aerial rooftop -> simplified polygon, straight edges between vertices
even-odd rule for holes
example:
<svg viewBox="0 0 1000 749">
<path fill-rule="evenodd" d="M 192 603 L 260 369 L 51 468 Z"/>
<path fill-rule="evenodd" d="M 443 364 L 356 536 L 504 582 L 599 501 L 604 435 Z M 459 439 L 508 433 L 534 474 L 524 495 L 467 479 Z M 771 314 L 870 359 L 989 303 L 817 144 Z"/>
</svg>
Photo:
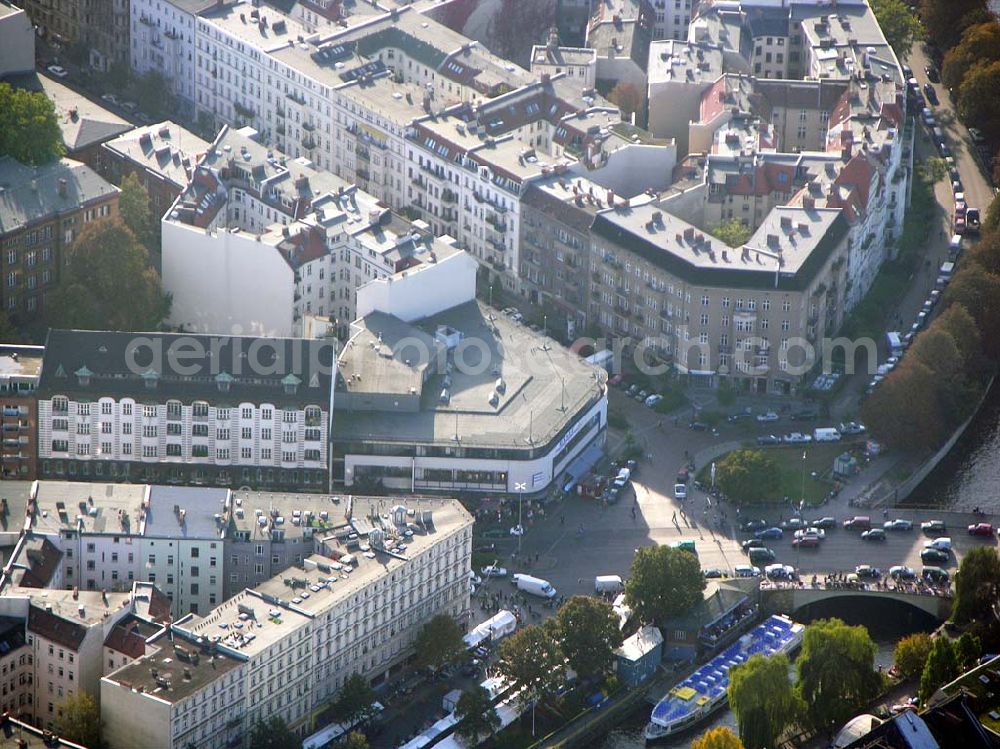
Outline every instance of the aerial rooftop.
<svg viewBox="0 0 1000 749">
<path fill-rule="evenodd" d="M 702 44 L 673 40 L 661 40 L 650 44 L 647 70 L 649 85 L 671 82 L 695 84 L 708 84 L 717 80 L 723 74 L 723 57 L 721 49 L 710 44 Z"/>
<path fill-rule="evenodd" d="M 137 128 L 105 143 L 104 147 L 170 182 L 178 189 L 182 189 L 187 185 L 195 164 L 211 145 L 176 123 L 165 121 L 160 123 Z"/>
<path fill-rule="evenodd" d="M 64 530 L 78 530 L 88 533 L 115 535 L 139 535 L 143 524 L 145 502 L 148 486 L 132 484 L 109 484 L 54 481 L 40 481 L 37 486 L 31 527 L 35 532 L 57 535 Z"/>
<path fill-rule="evenodd" d="M 64 158 L 45 165 L 35 167 L 21 164 L 9 156 L 0 157 L 0 234 L 5 234 L 79 208 L 95 200 L 110 197 L 120 189 L 107 182 L 89 167 L 79 162 Z"/>
</svg>

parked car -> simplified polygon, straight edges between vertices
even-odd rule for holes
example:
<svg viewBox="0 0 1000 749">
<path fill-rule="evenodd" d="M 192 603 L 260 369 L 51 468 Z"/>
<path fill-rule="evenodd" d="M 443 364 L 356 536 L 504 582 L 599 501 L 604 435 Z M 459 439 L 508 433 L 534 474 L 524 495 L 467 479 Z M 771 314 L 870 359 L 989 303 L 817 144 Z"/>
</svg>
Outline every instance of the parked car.
<svg viewBox="0 0 1000 749">
<path fill-rule="evenodd" d="M 761 423 L 769 423 L 778 421 L 780 417 L 777 413 L 772 411 L 769 411 L 762 414 L 756 415 L 756 420 Z"/>
<path fill-rule="evenodd" d="M 848 519 L 843 522 L 843 527 L 846 529 L 859 529 L 866 530 L 871 528 L 871 520 L 869 516 L 855 516 Z"/>
<path fill-rule="evenodd" d="M 939 103 L 939 99 L 935 90 L 932 84 L 928 82 L 923 85 L 923 92 L 928 102 L 936 107 Z"/>
<path fill-rule="evenodd" d="M 818 418 L 818 411 L 814 409 L 805 409 L 794 413 L 791 417 L 791 421 L 809 421 Z"/>
<path fill-rule="evenodd" d="M 734 568 L 734 576 L 742 578 L 759 577 L 761 573 L 760 569 L 758 567 L 749 565 L 736 565 Z"/>
<path fill-rule="evenodd" d="M 764 564 L 773 562 L 776 556 L 774 551 L 766 547 L 755 547 L 748 550 L 748 556 L 751 563 L 755 564 Z"/>
<path fill-rule="evenodd" d="M 825 539 L 825 531 L 819 527 L 811 526 L 803 529 L 796 530 L 794 534 L 794 538 L 799 539 L 810 536 L 812 536 L 820 540 Z"/>
<path fill-rule="evenodd" d="M 113 94 L 109 93 L 101 96 L 101 100 L 112 105 L 118 105 L 118 98 Z"/>
<path fill-rule="evenodd" d="M 68 71 L 64 68 L 60 66 L 56 65 L 49 65 L 46 69 L 48 73 L 57 78 L 61 79 L 65 79 L 69 75 Z"/>
<path fill-rule="evenodd" d="M 797 517 L 793 517 L 783 521 L 779 525 L 779 527 L 785 530 L 796 530 L 805 528 L 807 524 L 804 519 Z"/>
<path fill-rule="evenodd" d="M 740 527 L 744 532 L 755 532 L 769 527 L 769 523 L 762 519 L 754 519 L 743 522 Z"/>
<path fill-rule="evenodd" d="M 862 578 L 877 578 L 881 576 L 881 572 L 878 568 L 868 565 L 858 565 L 855 569 L 855 574 Z"/>
<path fill-rule="evenodd" d="M 903 565 L 897 565 L 890 568 L 889 575 L 894 579 L 900 579 L 907 580 L 914 579 L 916 575 L 915 571 L 911 567 Z"/>
<path fill-rule="evenodd" d="M 933 534 L 938 534 L 946 531 L 946 523 L 941 520 L 929 520 L 921 523 L 921 529 L 924 533 Z"/>
<path fill-rule="evenodd" d="M 885 530 L 879 528 L 875 528 L 862 532 L 861 539 L 869 541 L 883 541 L 887 538 Z"/>
<path fill-rule="evenodd" d="M 994 531 L 991 523 L 984 522 L 968 525 L 968 531 L 969 535 L 978 536 L 992 536 Z"/>
<path fill-rule="evenodd" d="M 764 541 L 760 539 L 756 538 L 752 538 L 744 541 L 741 545 L 743 551 L 746 552 L 754 548 L 764 548 L 766 545 Z"/>
<path fill-rule="evenodd" d="M 950 574 L 945 570 L 936 566 L 924 566 L 921 574 L 922 578 L 933 585 L 938 585 L 950 582 Z"/>
<path fill-rule="evenodd" d="M 772 579 L 780 579 L 791 580 L 796 577 L 796 573 L 795 568 L 789 565 L 781 564 L 772 564 L 765 567 L 765 574 Z"/>
<path fill-rule="evenodd" d="M 913 527 L 912 521 L 898 518 L 896 519 L 890 520 L 883 523 L 883 528 L 888 531 L 910 531 Z"/>
<path fill-rule="evenodd" d="M 946 563 L 950 560 L 950 556 L 947 552 L 933 548 L 925 548 L 921 550 L 920 556 L 922 561 L 926 564 L 932 564 L 937 565 Z"/>
<path fill-rule="evenodd" d="M 811 526 L 822 529 L 831 529 L 835 528 L 837 524 L 835 518 L 828 516 L 827 516 L 814 520 L 810 524 Z"/>
<path fill-rule="evenodd" d="M 680 501 L 684 501 L 687 496 L 687 488 L 686 484 L 682 483 L 676 483 L 674 486 L 674 498 Z"/>
<path fill-rule="evenodd" d="M 930 82 L 936 83 L 940 82 L 940 75 L 937 67 L 932 64 L 925 65 L 925 73 Z"/>
<path fill-rule="evenodd" d="M 952 548 L 952 541 L 950 537 L 939 537 L 925 543 L 923 548 L 931 548 L 938 549 L 943 551 L 950 552 Z"/>
<path fill-rule="evenodd" d="M 663 396 L 659 394 L 652 394 L 646 398 L 644 402 L 647 407 L 653 408 L 657 405 L 663 400 Z"/>
<path fill-rule="evenodd" d="M 803 548 L 816 548 L 820 546 L 820 537 L 813 535 L 807 535 L 802 537 L 793 539 L 792 543 L 794 547 Z"/>
<path fill-rule="evenodd" d="M 793 432 L 783 436 L 782 441 L 786 444 L 804 444 L 812 442 L 812 436 L 798 432 Z"/>
<path fill-rule="evenodd" d="M 688 428 L 694 431 L 708 431 L 709 426 L 703 422 L 693 421 L 689 423 Z"/>
<path fill-rule="evenodd" d="M 707 579 L 716 579 L 721 578 L 725 576 L 724 572 L 718 568 L 707 568 L 703 570 L 703 576 Z"/>
<path fill-rule="evenodd" d="M 759 539 L 783 539 L 783 532 L 781 528 L 777 527 L 770 527 L 757 531 L 754 535 Z"/>
<path fill-rule="evenodd" d="M 759 446 L 776 445 L 781 444 L 781 440 L 778 436 L 774 435 L 762 435 L 757 437 L 757 443 Z"/>
<path fill-rule="evenodd" d="M 484 578 L 499 577 L 506 577 L 508 574 L 508 569 L 494 565 L 490 565 L 481 568 L 481 573 Z"/>
<path fill-rule="evenodd" d="M 510 535 L 515 537 L 519 537 L 524 535 L 524 527 L 521 525 L 517 525 L 510 528 Z"/>
<path fill-rule="evenodd" d="M 629 386 L 626 391 L 626 395 L 630 397 L 634 397 L 639 391 L 639 385 L 634 384 Z"/>
</svg>

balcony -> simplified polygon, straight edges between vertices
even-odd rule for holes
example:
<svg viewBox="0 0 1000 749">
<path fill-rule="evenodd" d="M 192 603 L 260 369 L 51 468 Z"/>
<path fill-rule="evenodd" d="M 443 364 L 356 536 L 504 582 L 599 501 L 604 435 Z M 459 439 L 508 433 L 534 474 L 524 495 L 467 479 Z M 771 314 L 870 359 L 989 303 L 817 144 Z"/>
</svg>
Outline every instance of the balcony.
<svg viewBox="0 0 1000 749">
<path fill-rule="evenodd" d="M 442 189 L 441 197 L 442 201 L 446 203 L 457 203 L 458 199 L 458 193 L 447 188 Z"/>
<path fill-rule="evenodd" d="M 253 109 L 236 101 L 233 105 L 234 110 L 236 114 L 245 118 L 252 118 L 256 116 L 256 114 Z"/>
<path fill-rule="evenodd" d="M 485 221 L 493 226 L 498 232 L 502 233 L 507 230 L 507 224 L 496 215 L 491 213 L 486 215 Z"/>
<path fill-rule="evenodd" d="M 309 132 L 314 132 L 316 128 L 312 122 L 306 122 L 302 123 L 302 130 Z"/>
<path fill-rule="evenodd" d="M 287 115 L 286 114 L 285 110 L 279 107 L 275 110 L 276 117 L 283 118 Z"/>
<path fill-rule="evenodd" d="M 366 161 L 371 161 L 370 152 L 367 148 L 359 147 L 356 150 L 356 155 L 358 159 Z"/>
<path fill-rule="evenodd" d="M 315 148 L 317 144 L 315 139 L 311 135 L 307 135 L 302 138 L 301 143 L 304 149 L 311 150 Z"/>
<path fill-rule="evenodd" d="M 278 123 L 275 128 L 276 133 L 280 135 L 284 135 L 286 131 L 284 124 Z"/>
</svg>

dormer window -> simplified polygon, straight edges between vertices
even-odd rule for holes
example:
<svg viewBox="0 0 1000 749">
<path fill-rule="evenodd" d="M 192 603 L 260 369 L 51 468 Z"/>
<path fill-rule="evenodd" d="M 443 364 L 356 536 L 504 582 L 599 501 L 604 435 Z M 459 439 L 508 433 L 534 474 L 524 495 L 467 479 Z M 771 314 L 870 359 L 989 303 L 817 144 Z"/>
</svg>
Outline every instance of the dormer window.
<svg viewBox="0 0 1000 749">
<path fill-rule="evenodd" d="M 141 375 L 147 389 L 156 389 L 160 377 L 159 373 L 152 369 L 150 369 Z"/>
<path fill-rule="evenodd" d="M 85 364 L 82 367 L 75 371 L 75 374 L 78 379 L 78 384 L 82 387 L 87 387 L 89 384 L 93 373 Z"/>
<path fill-rule="evenodd" d="M 281 380 L 283 385 L 285 394 L 294 395 L 297 391 L 298 386 L 301 384 L 302 380 L 293 374 L 290 374 Z"/>
<path fill-rule="evenodd" d="M 234 379 L 233 376 L 226 372 L 220 372 L 215 378 L 217 386 L 220 392 L 229 392 L 232 383 Z"/>
</svg>

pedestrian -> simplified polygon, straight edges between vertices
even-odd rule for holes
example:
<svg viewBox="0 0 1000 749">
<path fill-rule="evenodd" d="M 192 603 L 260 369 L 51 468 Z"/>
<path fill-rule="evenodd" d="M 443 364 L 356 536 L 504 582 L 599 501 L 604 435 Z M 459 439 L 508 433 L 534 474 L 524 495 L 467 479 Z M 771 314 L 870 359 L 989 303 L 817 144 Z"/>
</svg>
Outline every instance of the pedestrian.
<svg viewBox="0 0 1000 749">
<path fill-rule="evenodd" d="M 637 514 L 636 512 L 636 508 L 633 506 L 631 510 L 632 518 L 635 519 L 636 519 Z"/>
<path fill-rule="evenodd" d="M 561 514 L 560 517 L 560 525 L 564 525 L 565 521 L 565 516 Z"/>
<path fill-rule="evenodd" d="M 537 553 L 536 551 L 535 557 L 535 561 L 538 562 L 540 558 L 540 553 Z"/>
</svg>

